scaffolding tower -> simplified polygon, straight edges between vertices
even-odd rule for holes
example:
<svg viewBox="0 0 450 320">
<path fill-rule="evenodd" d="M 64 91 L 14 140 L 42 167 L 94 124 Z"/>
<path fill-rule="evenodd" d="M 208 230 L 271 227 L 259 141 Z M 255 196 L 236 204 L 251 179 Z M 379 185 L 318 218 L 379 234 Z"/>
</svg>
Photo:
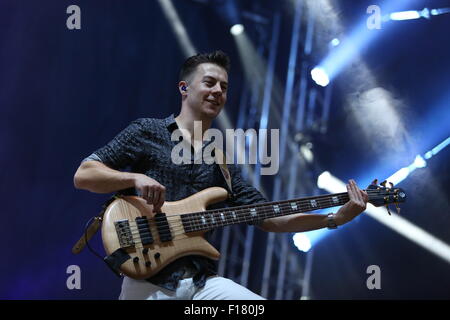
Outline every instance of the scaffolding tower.
<svg viewBox="0 0 450 320">
<path fill-rule="evenodd" d="M 256 35 L 253 40 L 259 54 L 267 64 L 264 83 L 258 87 L 247 82 L 242 91 L 237 128 L 280 129 L 279 162 L 279 172 L 274 176 L 260 176 L 261 163 L 257 163 L 253 168 L 243 167 L 243 176 L 271 201 L 281 200 L 315 195 L 319 193 L 316 183 L 318 174 L 313 163 L 304 150 L 311 150 L 313 136 L 326 134 L 332 90 L 331 84 L 324 88 L 317 86 L 310 77 L 310 71 L 314 67 L 315 31 L 315 17 L 305 1 L 297 0 L 295 6 L 295 11 L 293 16 L 289 58 L 287 62 L 287 74 L 281 76 L 277 82 L 276 63 L 280 40 L 281 13 L 276 12 L 262 20 L 271 22 L 263 25 L 255 24 Z M 268 299 L 307 299 L 311 297 L 310 282 L 312 259 L 312 250 L 307 253 L 300 252 L 293 244 L 291 233 L 265 233 L 250 225 L 238 225 L 222 229 L 212 241 L 219 247 L 222 255 L 219 265 L 219 275 L 227 277 L 249 288 Z M 278 82 L 282 84 L 282 95 L 277 86 Z M 255 16 L 261 14 L 252 12 L 246 16 Z M 252 147 L 247 143 L 246 148 Z"/>
</svg>

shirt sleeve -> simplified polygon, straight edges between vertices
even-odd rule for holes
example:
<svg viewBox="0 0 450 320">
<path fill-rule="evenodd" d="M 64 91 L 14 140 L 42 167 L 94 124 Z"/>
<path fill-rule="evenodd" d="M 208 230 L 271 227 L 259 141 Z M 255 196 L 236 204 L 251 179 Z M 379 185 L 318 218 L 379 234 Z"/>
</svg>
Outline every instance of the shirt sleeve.
<svg viewBox="0 0 450 320">
<path fill-rule="evenodd" d="M 263 203 L 268 202 L 266 198 L 262 195 L 260 191 L 253 186 L 244 179 L 241 174 L 241 170 L 239 166 L 233 165 L 228 165 L 231 177 L 232 177 L 233 199 L 231 202 L 233 206 L 238 206 L 254 204 L 259 203 Z M 260 225 L 264 219 L 260 221 L 252 223 L 247 223 L 250 225 Z"/>
<path fill-rule="evenodd" d="M 258 190 L 244 179 L 241 174 L 241 170 L 238 166 L 234 165 L 228 165 L 232 179 L 232 184 L 234 199 L 233 203 L 237 206 L 253 204 L 258 203 L 267 202 L 267 199 L 263 196 L 259 190 Z"/>
<path fill-rule="evenodd" d="M 110 141 L 109 143 L 99 149 L 83 160 L 84 161 L 95 160 L 103 163 L 113 169 L 118 170 L 123 170 L 137 161 L 138 161 L 142 151 L 141 144 L 142 146 L 143 119 L 137 119 L 130 124 Z"/>
</svg>

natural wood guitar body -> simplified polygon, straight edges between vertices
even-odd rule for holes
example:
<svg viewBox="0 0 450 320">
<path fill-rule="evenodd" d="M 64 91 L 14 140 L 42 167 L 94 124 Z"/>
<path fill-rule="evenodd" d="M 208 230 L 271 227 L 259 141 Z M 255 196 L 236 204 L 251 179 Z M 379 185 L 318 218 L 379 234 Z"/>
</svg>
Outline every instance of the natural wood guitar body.
<svg viewBox="0 0 450 320">
<path fill-rule="evenodd" d="M 137 242 L 132 246 L 124 249 L 131 257 L 121 265 L 120 269 L 122 273 L 135 279 L 145 279 L 154 275 L 167 265 L 179 258 L 189 255 L 199 255 L 218 260 L 220 256 L 219 252 L 204 239 L 204 231 L 185 233 L 181 219 L 182 214 L 205 211 L 207 206 L 227 199 L 228 193 L 224 188 L 215 187 L 204 190 L 180 201 L 165 202 L 160 211 L 165 213 L 173 237 L 171 241 L 161 241 L 156 225 L 151 220 L 154 216 L 153 207 L 147 204 L 144 199 L 134 196 L 125 196 L 113 201 L 106 209 L 102 225 L 102 235 L 103 243 L 106 253 L 110 255 L 121 247 L 116 229 L 115 222 L 122 220 L 128 220 L 133 228 L 133 237 L 137 239 L 139 232 L 133 226 L 137 217 L 149 217 L 149 226 L 153 239 L 153 243 L 145 245 Z"/>
</svg>

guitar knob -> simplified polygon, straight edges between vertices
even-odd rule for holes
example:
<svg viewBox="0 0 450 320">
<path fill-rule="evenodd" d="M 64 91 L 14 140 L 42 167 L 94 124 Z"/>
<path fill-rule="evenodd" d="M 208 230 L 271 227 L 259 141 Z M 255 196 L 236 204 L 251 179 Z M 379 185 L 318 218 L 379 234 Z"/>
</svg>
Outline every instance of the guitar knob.
<svg viewBox="0 0 450 320">
<path fill-rule="evenodd" d="M 134 257 L 133 260 L 134 263 L 137 263 L 139 261 L 139 257 Z"/>
<path fill-rule="evenodd" d="M 149 249 L 148 248 L 144 248 L 142 252 L 143 254 L 147 254 Z"/>
<path fill-rule="evenodd" d="M 160 254 L 158 251 L 157 253 L 155 253 L 154 257 L 156 258 L 154 259 L 159 259 L 160 258 Z"/>
<path fill-rule="evenodd" d="M 151 266 L 151 262 L 149 261 L 148 260 L 145 264 L 146 267 L 150 267 Z"/>
</svg>

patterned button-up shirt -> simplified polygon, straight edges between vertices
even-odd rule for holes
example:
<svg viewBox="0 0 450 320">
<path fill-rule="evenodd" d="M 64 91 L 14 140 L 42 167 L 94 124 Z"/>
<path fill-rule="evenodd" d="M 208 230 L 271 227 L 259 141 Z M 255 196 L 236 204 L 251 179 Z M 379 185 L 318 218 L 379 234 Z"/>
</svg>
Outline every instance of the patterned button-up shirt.
<svg viewBox="0 0 450 320">
<path fill-rule="evenodd" d="M 105 146 L 97 150 L 83 161 L 93 160 L 102 162 L 112 169 L 144 174 L 154 179 L 166 187 L 165 201 L 174 201 L 183 199 L 206 188 L 216 186 L 228 189 L 227 184 L 217 164 L 209 165 L 205 163 L 195 164 L 193 160 L 191 164 L 175 164 L 171 159 L 172 149 L 180 142 L 171 140 L 171 133 L 178 128 L 173 115 L 165 119 L 142 118 L 134 121 Z M 179 280 L 183 277 L 186 267 L 194 268 L 196 272 L 193 279 L 196 286 L 203 287 L 208 276 L 217 274 L 217 266 L 215 262 L 204 257 L 196 256 L 189 256 L 177 260 L 148 280 L 152 283 L 170 290 L 176 290 Z M 217 206 L 236 206 L 263 202 L 267 201 L 258 190 L 242 179 L 238 166 L 229 164 L 228 166 L 231 176 L 233 197 Z M 128 189 L 120 192 L 126 194 L 136 194 L 135 189 Z M 207 143 L 203 145 L 203 149 L 209 144 Z M 207 238 L 211 235 L 207 233 Z"/>
</svg>

